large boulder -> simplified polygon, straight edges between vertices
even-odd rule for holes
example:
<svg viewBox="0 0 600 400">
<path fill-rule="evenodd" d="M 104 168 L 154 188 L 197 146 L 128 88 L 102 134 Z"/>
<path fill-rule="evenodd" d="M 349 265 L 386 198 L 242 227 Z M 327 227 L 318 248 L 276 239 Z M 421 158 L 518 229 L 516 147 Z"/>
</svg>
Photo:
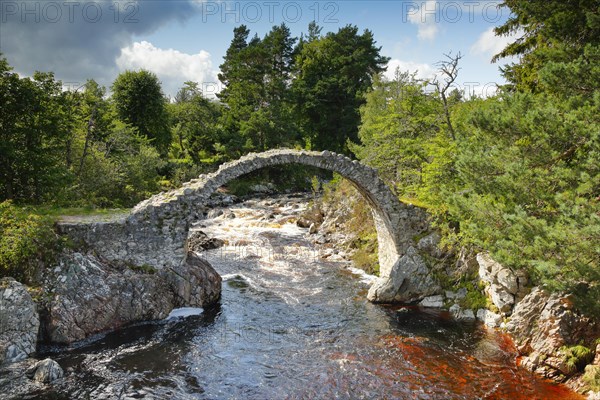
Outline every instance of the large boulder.
<svg viewBox="0 0 600 400">
<path fill-rule="evenodd" d="M 441 288 L 432 276 L 429 268 L 417 250 L 411 246 L 406 253 L 395 262 L 388 277 L 380 277 L 371 287 L 367 296 L 370 301 L 378 303 L 411 303 L 441 292 Z"/>
<path fill-rule="evenodd" d="M 37 341 L 40 323 L 39 316 L 35 304 L 26 287 L 12 278 L 4 278 L 0 280 L 0 364 L 19 361 L 27 357 L 36 350 Z"/>
<path fill-rule="evenodd" d="M 83 339 L 95 333 L 115 329 L 134 322 L 166 318 L 174 307 L 203 307 L 218 300 L 221 288 L 220 277 L 208 263 L 198 261 L 197 257 L 189 258 L 180 265 L 158 271 L 149 266 L 133 267 L 117 267 L 104 263 L 94 256 L 77 253 L 63 255 L 61 262 L 53 271 L 47 284 L 49 300 L 45 306 L 44 331 L 46 341 L 57 343 L 68 343 Z"/>
<path fill-rule="evenodd" d="M 536 372 L 546 377 L 561 380 L 577 372 L 566 363 L 565 347 L 577 345 L 582 345 L 595 349 L 595 341 L 600 335 L 600 324 L 590 318 L 577 313 L 570 298 L 556 294 L 550 294 L 539 288 L 535 288 L 520 302 L 516 306 L 506 328 L 513 338 L 519 352 L 523 357 L 521 364 L 526 368 Z"/>
<path fill-rule="evenodd" d="M 188 252 L 186 259 L 180 266 L 171 268 L 164 273 L 171 286 L 172 290 L 175 295 L 174 302 L 176 307 L 205 307 L 215 303 L 219 300 L 221 295 L 222 281 L 221 277 L 208 262 L 192 252 Z"/>
<path fill-rule="evenodd" d="M 64 376 L 64 371 L 57 362 L 49 358 L 40 361 L 31 367 L 25 372 L 26 376 L 33 380 L 37 382 L 44 383 L 50 383 Z"/>
</svg>

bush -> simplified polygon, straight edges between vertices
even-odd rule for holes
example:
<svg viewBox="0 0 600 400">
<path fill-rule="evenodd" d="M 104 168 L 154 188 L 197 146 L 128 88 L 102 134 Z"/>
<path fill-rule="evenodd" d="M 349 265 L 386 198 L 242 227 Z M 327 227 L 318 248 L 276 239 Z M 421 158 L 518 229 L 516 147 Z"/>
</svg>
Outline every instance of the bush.
<svg viewBox="0 0 600 400">
<path fill-rule="evenodd" d="M 583 381 L 588 385 L 591 390 L 596 391 L 600 391 L 600 366 L 596 365 L 589 365 L 585 367 L 585 372 L 583 376 Z"/>
<path fill-rule="evenodd" d="M 584 346 L 578 345 L 569 347 L 565 346 L 560 349 L 569 368 L 574 371 L 582 371 L 586 365 L 593 361 L 594 353 L 588 348 Z"/>
<path fill-rule="evenodd" d="M 9 200 L 0 204 L 0 276 L 11 276 L 20 281 L 27 284 L 36 284 L 39 280 L 42 268 L 55 260 L 57 254 L 60 249 L 60 240 L 53 228 L 53 223 L 50 218 L 31 213 L 25 209 L 15 206 Z"/>
</svg>

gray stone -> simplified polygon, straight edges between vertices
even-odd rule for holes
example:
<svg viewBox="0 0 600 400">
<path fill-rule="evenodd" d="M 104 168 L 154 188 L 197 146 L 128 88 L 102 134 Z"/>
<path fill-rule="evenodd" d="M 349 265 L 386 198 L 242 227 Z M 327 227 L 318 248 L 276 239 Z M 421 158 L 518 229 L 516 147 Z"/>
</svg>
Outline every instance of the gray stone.
<svg viewBox="0 0 600 400">
<path fill-rule="evenodd" d="M 496 307 L 506 315 L 510 314 L 517 299 L 524 297 L 525 287 L 527 280 L 526 275 L 522 272 L 516 273 L 510 269 L 493 260 L 488 253 L 480 253 L 476 255 L 479 266 L 479 273 L 480 279 L 488 283 L 487 293 Z"/>
<path fill-rule="evenodd" d="M 40 361 L 26 371 L 27 376 L 35 381 L 42 383 L 50 383 L 64 376 L 64 372 L 58 363 L 50 358 L 47 358 L 41 361 Z"/>
<path fill-rule="evenodd" d="M 515 302 L 514 296 L 506 290 L 503 286 L 496 284 L 492 284 L 489 288 L 489 292 L 491 299 L 494 304 L 501 312 L 506 313 L 510 312 Z"/>
<path fill-rule="evenodd" d="M 313 224 L 312 221 L 306 218 L 302 217 L 300 217 L 296 222 L 297 226 L 301 227 L 302 228 L 311 228 L 309 227 Z"/>
<path fill-rule="evenodd" d="M 445 296 L 450 300 L 461 300 L 465 298 L 467 294 L 467 289 L 465 288 L 460 288 L 457 292 L 449 291 L 445 291 Z"/>
<path fill-rule="evenodd" d="M 274 184 L 270 183 L 266 183 L 264 184 L 256 184 L 249 187 L 249 190 L 252 192 L 262 194 L 270 194 L 275 192 L 276 188 Z"/>
<path fill-rule="evenodd" d="M 428 274 L 428 267 L 409 253 L 409 249 L 417 246 L 413 239 L 424 232 L 423 226 L 427 224 L 424 211 L 410 205 L 402 203 L 370 167 L 332 153 L 277 149 L 257 154 L 249 154 L 237 160 L 222 164 L 216 172 L 202 176 L 185 184 L 181 188 L 156 195 L 139 203 L 128 216 L 116 218 L 112 221 L 64 223 L 58 225 L 60 232 L 70 237 L 74 242 L 83 244 L 104 260 L 127 263 L 134 265 L 151 265 L 158 270 L 179 265 L 186 256 L 185 244 L 190 226 L 205 214 L 207 207 L 223 204 L 210 198 L 218 189 L 232 180 L 255 170 L 286 164 L 300 164 L 320 168 L 338 173 L 351 181 L 370 205 L 377 232 L 381 282 L 385 282 L 386 290 L 377 289 L 373 293 L 382 292 L 374 298 L 388 298 L 417 300 L 429 295 L 434 284 Z M 402 277 L 398 276 L 398 269 L 405 266 L 411 270 Z M 383 296 L 384 292 L 393 292 L 393 296 Z M 417 268 L 417 276 L 410 276 Z M 433 235 L 429 241 L 435 241 Z M 426 291 L 418 293 L 422 288 Z"/>
<path fill-rule="evenodd" d="M 485 309 L 479 309 L 477 312 L 477 319 L 483 322 L 486 326 L 491 327 L 498 327 L 502 321 L 502 316 L 489 310 Z"/>
<path fill-rule="evenodd" d="M 209 238 L 203 231 L 190 231 L 188 238 L 186 242 L 186 246 L 188 251 L 197 252 L 201 252 L 207 250 L 215 249 L 223 246 L 226 243 L 222 240 L 217 238 Z"/>
<path fill-rule="evenodd" d="M 224 213 L 225 212 L 221 209 L 211 209 L 207 214 L 207 218 L 209 219 L 216 218 L 223 215 Z"/>
<path fill-rule="evenodd" d="M 165 274 L 176 296 L 174 302 L 174 307 L 205 307 L 214 304 L 219 300 L 221 295 L 222 281 L 220 276 L 208 262 L 192 252 L 189 252 L 184 263 L 177 267 L 170 268 Z"/>
<path fill-rule="evenodd" d="M 451 314 L 455 319 L 463 321 L 473 321 L 475 320 L 475 316 L 474 312 L 470 309 L 463 309 L 457 304 L 452 305 L 449 310 Z"/>
<path fill-rule="evenodd" d="M 12 278 L 2 278 L 0 281 L 0 364 L 18 361 L 26 358 L 36 350 L 37 341 L 40 321 L 36 306 L 25 286 L 16 281 Z"/>
<path fill-rule="evenodd" d="M 577 313 L 570 298 L 556 294 L 550 294 L 539 288 L 534 288 L 523 300 L 516 305 L 509 321 L 506 325 L 507 331 L 511 334 L 519 352 L 523 356 L 524 366 L 543 375 L 548 378 L 556 378 L 561 375 L 566 376 L 572 375 L 575 371 L 570 370 L 564 363 L 564 356 L 560 349 L 564 346 L 570 346 L 581 344 L 589 348 L 594 347 L 596 338 L 600 337 L 600 324 L 592 319 Z"/>
<path fill-rule="evenodd" d="M 65 273 L 66 281 L 50 277 L 48 285 L 50 297 L 47 308 L 47 322 L 45 326 L 46 339 L 55 343 L 68 343 L 83 339 L 95 333 L 115 329 L 133 322 L 162 319 L 166 317 L 174 307 L 202 307 L 214 303 L 220 297 L 221 285 L 220 277 L 206 262 L 197 262 L 197 257 L 187 258 L 178 266 L 165 268 L 156 272 L 150 267 L 118 269 L 102 262 L 94 256 L 77 253 L 66 253 L 61 259 L 61 268 Z"/>
<path fill-rule="evenodd" d="M 428 267 L 414 247 L 410 247 L 406 255 L 400 258 L 394 266 L 389 276 L 379 278 L 370 289 L 367 296 L 370 301 L 381 303 L 390 303 L 394 302 L 409 303 L 440 292 L 441 288 L 431 275 Z"/>
<path fill-rule="evenodd" d="M 434 308 L 439 308 L 443 307 L 444 303 L 444 299 L 443 296 L 439 295 L 434 295 L 436 296 L 429 296 L 424 298 L 419 304 L 419 305 L 423 307 Z"/>
<path fill-rule="evenodd" d="M 438 247 L 441 240 L 441 236 L 439 232 L 435 231 L 420 239 L 417 245 L 418 249 L 427 253 L 436 258 L 440 258 L 444 256 L 444 251 Z"/>
</svg>

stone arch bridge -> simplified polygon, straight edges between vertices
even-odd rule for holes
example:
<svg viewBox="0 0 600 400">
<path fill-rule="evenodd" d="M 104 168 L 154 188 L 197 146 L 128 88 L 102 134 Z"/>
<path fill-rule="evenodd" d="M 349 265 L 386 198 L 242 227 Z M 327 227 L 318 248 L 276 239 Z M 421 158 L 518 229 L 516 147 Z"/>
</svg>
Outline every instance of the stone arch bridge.
<svg viewBox="0 0 600 400">
<path fill-rule="evenodd" d="M 379 248 L 380 278 L 371 288 L 368 299 L 381 302 L 404 301 L 413 301 L 433 293 L 438 289 L 431 277 L 425 260 L 419 254 L 414 238 L 422 234 L 427 228 L 423 211 L 410 205 L 400 202 L 378 176 L 377 171 L 345 156 L 327 151 L 319 152 L 279 149 L 256 154 L 252 153 L 234 161 L 221 165 L 217 171 L 186 183 L 178 189 L 158 194 L 140 203 L 126 216 L 114 221 L 82 223 L 60 223 L 59 230 L 87 249 L 92 250 L 99 256 L 109 261 L 123 262 L 134 265 L 149 265 L 158 269 L 182 263 L 186 255 L 186 239 L 192 223 L 204 217 L 204 212 L 210 203 L 210 196 L 220 187 L 241 176 L 262 168 L 286 164 L 301 164 L 335 172 L 352 182 L 371 207 L 377 231 Z"/>
</svg>

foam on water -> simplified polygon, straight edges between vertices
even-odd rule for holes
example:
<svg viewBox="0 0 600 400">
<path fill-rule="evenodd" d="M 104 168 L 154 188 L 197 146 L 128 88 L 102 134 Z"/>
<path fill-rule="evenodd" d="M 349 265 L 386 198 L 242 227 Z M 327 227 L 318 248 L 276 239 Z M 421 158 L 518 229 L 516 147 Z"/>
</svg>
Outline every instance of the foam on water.
<svg viewBox="0 0 600 400">
<path fill-rule="evenodd" d="M 183 307 L 184 308 L 179 308 L 173 309 L 170 313 L 165 319 L 172 319 L 189 317 L 190 316 L 200 315 L 205 311 L 201 308 Z"/>
</svg>

